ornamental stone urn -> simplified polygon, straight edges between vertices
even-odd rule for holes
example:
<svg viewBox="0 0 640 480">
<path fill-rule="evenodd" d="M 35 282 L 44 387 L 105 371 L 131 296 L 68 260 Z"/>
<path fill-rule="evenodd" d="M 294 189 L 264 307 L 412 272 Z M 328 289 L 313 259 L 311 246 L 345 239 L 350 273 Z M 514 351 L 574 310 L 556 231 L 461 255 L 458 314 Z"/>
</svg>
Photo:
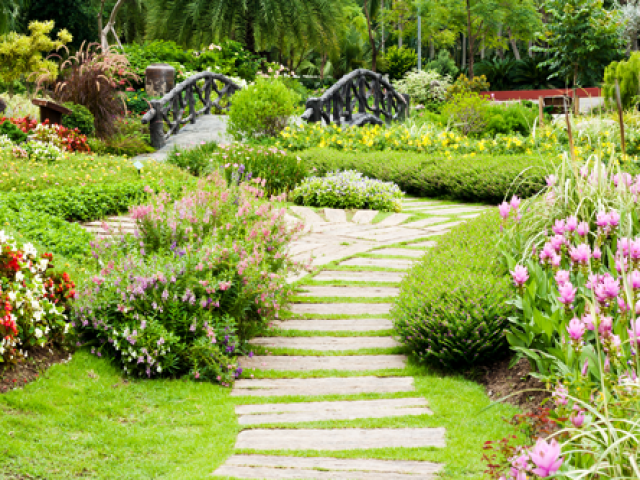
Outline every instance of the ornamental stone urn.
<svg viewBox="0 0 640 480">
<path fill-rule="evenodd" d="M 162 97 L 173 89 L 175 85 L 175 70 L 172 66 L 165 64 L 150 64 L 145 71 L 145 86 L 147 95 L 151 97 Z"/>
</svg>

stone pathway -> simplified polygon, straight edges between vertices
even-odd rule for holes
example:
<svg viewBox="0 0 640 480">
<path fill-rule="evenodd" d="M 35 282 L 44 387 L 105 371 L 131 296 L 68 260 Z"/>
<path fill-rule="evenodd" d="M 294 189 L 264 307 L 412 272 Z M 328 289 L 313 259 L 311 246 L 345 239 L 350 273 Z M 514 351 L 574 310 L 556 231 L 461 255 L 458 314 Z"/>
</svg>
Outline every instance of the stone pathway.
<svg viewBox="0 0 640 480">
<path fill-rule="evenodd" d="M 443 466 L 429 462 L 384 460 L 357 458 L 343 459 L 330 457 L 331 451 L 356 451 L 351 456 L 369 457 L 360 450 L 380 448 L 444 448 L 448 442 L 445 428 L 308 428 L 307 422 L 408 417 L 432 415 L 428 399 L 414 395 L 408 398 L 352 399 L 352 395 L 373 394 L 386 395 L 415 392 L 414 379 L 406 375 L 407 356 L 398 353 L 399 343 L 390 336 L 379 336 L 380 332 L 392 330 L 391 299 L 399 293 L 398 284 L 414 263 L 436 244 L 437 238 L 469 217 L 481 214 L 482 207 L 408 199 L 402 213 L 395 213 L 374 224 L 378 212 L 367 211 L 349 212 L 333 209 L 314 210 L 304 207 L 291 207 L 285 218 L 289 224 L 304 222 L 306 235 L 289 247 L 294 260 L 309 262 L 322 270 L 312 278 L 321 285 L 301 285 L 291 307 L 292 318 L 275 321 L 274 326 L 287 335 L 255 338 L 250 343 L 264 353 L 239 359 L 246 375 L 262 373 L 276 378 L 240 379 L 234 385 L 231 395 L 239 398 L 236 408 L 239 423 L 247 427 L 239 433 L 235 448 L 251 451 L 233 455 L 213 473 L 214 477 L 245 479 L 334 479 L 355 480 L 434 479 Z M 99 236 L 129 233 L 135 228 L 132 220 L 126 217 L 113 217 L 104 222 L 90 222 L 83 227 Z M 265 455 L 269 450 L 285 453 L 305 451 L 307 456 Z M 412 222 L 415 213 L 431 215 Z M 290 283 L 304 279 L 302 274 L 289 278 Z M 328 395 L 341 397 L 331 401 L 321 398 Z M 299 422 L 305 422 L 305 428 L 295 428 Z M 371 354 L 372 349 L 382 350 L 381 354 Z"/>
<path fill-rule="evenodd" d="M 412 222 L 410 212 L 390 215 L 377 224 L 372 224 L 377 212 L 359 211 L 350 217 L 345 211 L 330 209 L 318 211 L 303 207 L 293 207 L 287 219 L 290 223 L 305 222 L 306 235 L 290 247 L 295 260 L 308 261 L 311 254 L 313 265 L 320 267 L 333 264 L 312 278 L 328 284 L 301 286 L 290 309 L 294 318 L 275 322 L 273 326 L 298 336 L 255 338 L 251 343 L 269 351 L 269 355 L 259 355 L 239 360 L 246 373 L 265 371 L 280 378 L 242 379 L 235 383 L 231 396 L 247 398 L 235 407 L 239 423 L 247 426 L 239 435 L 235 447 L 256 453 L 233 455 L 214 472 L 214 477 L 253 479 L 434 479 L 443 466 L 429 462 L 331 458 L 328 452 L 388 448 L 441 448 L 446 446 L 445 428 L 295 428 L 295 423 L 432 415 L 427 399 L 420 397 L 361 400 L 348 399 L 350 395 L 414 392 L 413 377 L 400 376 L 408 357 L 391 352 L 400 345 L 390 336 L 317 336 L 333 332 L 378 332 L 392 330 L 389 299 L 399 294 L 397 286 L 408 269 L 437 242 L 425 238 L 445 233 L 460 222 L 458 214 L 478 214 L 482 208 L 459 205 L 439 205 L 435 202 L 406 201 L 416 212 L 426 208 L 432 217 Z M 298 457 L 259 454 L 275 450 L 282 452 L 309 451 L 323 456 Z M 332 371 L 368 372 L 366 376 L 331 377 Z M 292 403 L 278 397 L 303 396 L 310 401 Z M 386 349 L 389 353 L 374 355 L 360 354 L 366 349 Z M 275 397 L 268 403 L 251 404 L 255 397 Z M 333 401 L 312 398 L 337 394 L 344 398 Z M 258 428 L 258 425 L 281 425 L 289 428 Z M 304 373 L 307 378 L 290 378 L 295 372 Z M 338 355 L 318 356 L 320 352 L 338 352 Z M 380 286 L 363 285 L 363 282 L 382 282 Z"/>
</svg>

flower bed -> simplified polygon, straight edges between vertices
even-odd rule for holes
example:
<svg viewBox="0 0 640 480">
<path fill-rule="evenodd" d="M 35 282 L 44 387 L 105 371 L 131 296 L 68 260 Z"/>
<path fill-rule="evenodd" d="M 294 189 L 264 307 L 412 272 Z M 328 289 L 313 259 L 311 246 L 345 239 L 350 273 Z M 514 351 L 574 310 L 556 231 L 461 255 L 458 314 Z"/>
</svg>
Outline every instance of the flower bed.
<svg viewBox="0 0 640 480">
<path fill-rule="evenodd" d="M 383 211 L 401 212 L 403 193 L 396 184 L 368 178 L 355 170 L 330 172 L 324 177 L 311 177 L 306 179 L 291 192 L 291 199 L 299 205 L 345 209 L 369 209 Z"/>
<path fill-rule="evenodd" d="M 56 342 L 62 342 L 69 326 L 65 314 L 69 301 L 75 297 L 75 285 L 66 273 L 60 274 L 53 273 L 53 255 L 44 253 L 40 255 L 31 244 L 17 245 L 12 237 L 0 230 L 0 363 L 8 362 L 14 363 L 19 359 L 27 356 L 30 348 Z"/>
<path fill-rule="evenodd" d="M 286 245 L 297 233 L 284 223 L 284 209 L 277 208 L 275 203 L 262 201 L 263 191 L 255 185 L 261 180 L 227 188 L 222 178 L 214 176 L 199 182 L 196 190 L 173 202 L 165 191 L 156 194 L 149 205 L 131 208 L 131 212 L 138 224 L 136 238 L 95 241 L 92 253 L 101 270 L 82 291 L 74 307 L 75 325 L 84 343 L 92 345 L 96 354 L 114 357 L 126 373 L 150 377 L 189 374 L 192 378 L 229 384 L 242 372 L 232 357 L 240 353 L 247 353 L 246 340 L 260 332 L 278 314 L 291 288 L 286 283 L 286 272 L 294 267 L 285 251 Z"/>
</svg>

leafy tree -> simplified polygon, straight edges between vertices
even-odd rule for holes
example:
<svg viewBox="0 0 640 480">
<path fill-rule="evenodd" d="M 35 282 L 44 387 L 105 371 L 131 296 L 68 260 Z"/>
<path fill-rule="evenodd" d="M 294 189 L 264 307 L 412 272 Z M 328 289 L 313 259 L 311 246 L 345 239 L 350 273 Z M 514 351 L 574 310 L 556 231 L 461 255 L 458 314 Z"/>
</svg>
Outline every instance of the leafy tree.
<svg viewBox="0 0 640 480">
<path fill-rule="evenodd" d="M 618 33 L 620 27 L 616 15 L 604 9 L 602 0 L 548 0 L 544 6 L 548 21 L 544 33 L 539 36 L 546 42 L 546 46 L 535 46 L 534 50 L 547 53 L 549 57 L 543 64 L 549 66 L 555 72 L 551 75 L 562 79 L 567 83 L 572 82 L 574 86 L 580 85 L 591 79 L 597 81 L 602 79 L 604 67 L 621 56 L 623 41 Z"/>
<path fill-rule="evenodd" d="M 30 0 L 29 8 L 25 10 L 25 18 L 29 21 L 38 21 L 45 22 L 51 20 L 55 21 L 55 27 L 54 34 L 63 29 L 68 31 L 73 37 L 71 44 L 74 48 L 79 48 L 83 42 L 93 42 L 98 40 L 98 32 L 96 23 L 97 11 L 89 0 Z"/>
<path fill-rule="evenodd" d="M 316 47 L 328 47 L 335 39 L 335 30 L 340 23 L 341 11 L 340 0 L 148 0 L 148 33 L 151 38 L 172 39 L 184 45 L 198 46 L 228 37 L 243 42 L 252 53 L 256 53 L 259 49 L 276 45 L 283 36 L 305 40 Z"/>
<path fill-rule="evenodd" d="M 24 7 L 24 0 L 0 0 L 0 34 L 6 33 L 12 30 L 16 30 L 18 21 L 21 11 Z"/>
<path fill-rule="evenodd" d="M 51 39 L 49 35 L 54 28 L 54 21 L 44 22 L 34 21 L 29 24 L 30 35 L 24 35 L 13 32 L 0 37 L 0 78 L 8 83 L 10 96 L 13 96 L 13 82 L 19 79 L 24 75 L 46 75 L 51 78 L 57 76 L 58 66 L 56 62 L 43 58 L 43 53 L 48 53 L 61 48 L 72 41 L 72 35 L 65 29 L 58 31 L 57 40 Z"/>
</svg>

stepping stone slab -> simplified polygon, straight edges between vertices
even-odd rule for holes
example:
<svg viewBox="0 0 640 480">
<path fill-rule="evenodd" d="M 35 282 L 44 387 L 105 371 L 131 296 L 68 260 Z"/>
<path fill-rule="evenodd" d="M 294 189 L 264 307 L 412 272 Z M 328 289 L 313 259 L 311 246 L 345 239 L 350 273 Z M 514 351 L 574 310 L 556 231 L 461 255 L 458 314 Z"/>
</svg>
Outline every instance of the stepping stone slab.
<svg viewBox="0 0 640 480">
<path fill-rule="evenodd" d="M 357 224 L 370 224 L 377 215 L 379 211 L 371 210 L 359 210 L 353 215 L 352 221 Z"/>
<path fill-rule="evenodd" d="M 346 401 L 312 402 L 302 403 L 250 405 L 240 405 L 235 407 L 235 412 L 239 416 L 238 420 L 240 425 L 250 425 L 274 423 L 308 422 L 330 420 L 347 420 L 363 418 L 380 418 L 413 415 L 429 415 L 433 413 L 427 407 L 427 401 L 423 398 L 404 398 L 397 399 Z"/>
<path fill-rule="evenodd" d="M 377 226 L 386 227 L 398 225 L 402 223 L 408 219 L 411 215 L 408 214 L 394 213 L 383 220 L 377 224 Z"/>
<path fill-rule="evenodd" d="M 376 429 L 354 428 L 342 429 L 255 429 L 240 431 L 234 448 L 239 449 L 272 450 L 329 450 L 333 451 L 344 450 L 354 450 L 380 448 L 446 447 L 445 428 L 382 428 Z"/>
<path fill-rule="evenodd" d="M 372 314 L 389 314 L 392 305 L 388 303 L 326 303 L 324 304 L 291 304 L 291 311 L 296 314 L 338 314 L 349 315 Z"/>
<path fill-rule="evenodd" d="M 277 323 L 278 328 L 285 330 L 322 331 L 372 331 L 389 330 L 393 328 L 393 322 L 388 319 L 375 319 L 367 318 L 364 319 L 328 320 L 291 320 Z"/>
<path fill-rule="evenodd" d="M 484 210 L 483 208 L 445 208 L 441 209 L 437 209 L 421 210 L 421 212 L 431 215 L 440 216 L 448 216 L 452 215 L 468 213 L 472 213 Z"/>
<path fill-rule="evenodd" d="M 347 223 L 346 211 L 339 209 L 333 209 L 325 208 L 323 212 L 326 218 L 329 222 L 342 223 Z"/>
<path fill-rule="evenodd" d="M 471 219 L 476 218 L 482 214 L 480 213 L 476 214 L 472 214 L 459 216 L 461 217 L 458 218 L 467 219 Z"/>
<path fill-rule="evenodd" d="M 376 255 L 401 256 L 417 258 L 422 257 L 425 253 L 424 251 L 407 249 L 399 248 L 384 248 L 386 249 L 375 250 L 368 253 Z"/>
<path fill-rule="evenodd" d="M 320 370 L 352 370 L 356 371 L 390 369 L 405 369 L 407 359 L 406 355 L 367 355 L 357 356 L 352 356 L 257 356 L 240 358 L 240 366 L 244 369 L 255 368 L 259 370 L 309 371 Z"/>
<path fill-rule="evenodd" d="M 297 242 L 293 243 L 289 249 L 289 254 L 293 256 L 298 255 L 304 253 L 311 253 L 315 250 L 319 248 L 324 247 L 324 244 L 318 243 Z"/>
<path fill-rule="evenodd" d="M 391 227 L 387 228 L 383 228 L 376 230 L 369 230 L 364 232 L 348 233 L 344 235 L 348 237 L 359 238 L 379 242 L 393 241 L 394 242 L 408 241 L 414 239 L 420 238 L 425 236 L 424 231 L 419 229 L 413 229 L 401 227 Z"/>
<path fill-rule="evenodd" d="M 352 258 L 338 264 L 342 266 L 359 266 L 376 267 L 400 269 L 407 269 L 412 266 L 413 262 L 408 260 L 389 259 L 381 258 Z"/>
<path fill-rule="evenodd" d="M 297 215 L 302 218 L 308 223 L 326 223 L 325 220 L 312 210 L 310 208 L 298 206 L 290 207 L 290 210 Z"/>
<path fill-rule="evenodd" d="M 230 396 L 289 396 L 302 395 L 306 396 L 321 395 L 347 395 L 367 393 L 387 393 L 410 392 L 415 391 L 414 381 L 413 377 L 387 377 L 363 376 L 357 377 L 282 379 L 240 379 L 235 382 Z"/>
<path fill-rule="evenodd" d="M 278 348 L 304 349 L 309 350 L 326 351 L 357 350 L 371 348 L 393 348 L 401 345 L 391 337 L 260 337 L 252 339 L 249 343 L 255 345 Z"/>
<path fill-rule="evenodd" d="M 406 273 L 404 272 L 385 272 L 367 271 L 363 272 L 351 271 L 322 271 L 315 276 L 313 280 L 326 281 L 356 281 L 379 282 L 400 282 Z"/>
<path fill-rule="evenodd" d="M 457 221 L 457 222 L 446 223 L 441 225 L 438 225 L 426 228 L 425 231 L 431 234 L 438 232 L 441 232 L 446 233 L 452 228 L 464 222 Z"/>
<path fill-rule="evenodd" d="M 307 291 L 303 293 L 297 293 L 296 296 L 300 296 L 307 297 L 311 296 L 316 297 L 361 297 L 365 298 L 382 297 L 391 297 L 399 295 L 399 289 L 392 287 L 343 287 L 303 286 L 302 288 Z M 417 251 L 417 253 L 422 254 L 423 252 Z"/>
<path fill-rule="evenodd" d="M 436 223 L 440 223 L 447 220 L 439 217 L 431 217 L 429 218 L 428 218 L 405 224 L 407 228 L 422 228 L 427 227 Z"/>
<path fill-rule="evenodd" d="M 297 457 L 254 455 L 233 455 L 220 467 L 214 472 L 213 476 L 253 479 L 269 479 L 350 480 L 431 480 L 436 478 L 435 474 L 441 470 L 443 466 L 435 463 L 414 461 L 397 461 L 366 459 L 342 459 L 322 457 Z"/>
</svg>

